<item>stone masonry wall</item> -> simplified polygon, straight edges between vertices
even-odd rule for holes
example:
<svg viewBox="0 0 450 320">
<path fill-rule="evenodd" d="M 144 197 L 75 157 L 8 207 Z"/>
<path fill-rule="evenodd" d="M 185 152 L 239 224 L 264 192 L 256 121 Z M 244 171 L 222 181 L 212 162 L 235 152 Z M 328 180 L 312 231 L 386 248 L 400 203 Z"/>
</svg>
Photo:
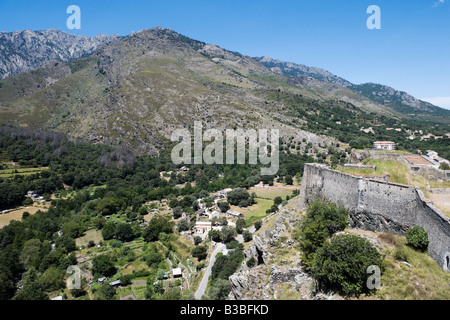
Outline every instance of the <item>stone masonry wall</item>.
<svg viewBox="0 0 450 320">
<path fill-rule="evenodd" d="M 353 176 L 336 171 L 320 165 L 306 164 L 299 199 L 301 208 L 305 208 L 308 203 L 320 197 L 325 198 L 342 206 L 350 211 L 349 223 L 351 227 L 356 227 L 376 231 L 389 231 L 399 234 L 404 234 L 410 227 L 421 226 L 428 232 L 430 242 L 428 249 L 429 254 L 443 269 L 448 270 L 450 262 L 450 219 L 427 201 L 420 189 L 408 186 L 367 178 Z"/>
</svg>

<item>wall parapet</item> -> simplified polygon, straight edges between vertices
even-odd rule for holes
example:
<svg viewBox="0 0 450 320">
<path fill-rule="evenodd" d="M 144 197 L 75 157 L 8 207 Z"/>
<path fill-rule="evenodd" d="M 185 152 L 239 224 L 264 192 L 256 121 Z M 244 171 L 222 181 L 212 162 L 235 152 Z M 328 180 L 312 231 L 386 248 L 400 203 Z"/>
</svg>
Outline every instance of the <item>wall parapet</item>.
<svg viewBox="0 0 450 320">
<path fill-rule="evenodd" d="M 424 196 L 420 188 L 363 177 L 359 177 L 333 170 L 323 165 L 307 164 L 305 166 L 299 198 L 301 208 L 305 208 L 308 203 L 318 198 L 325 198 L 342 206 L 350 211 L 350 217 L 349 221 L 351 226 L 376 231 L 390 231 L 398 234 L 402 234 L 411 227 L 422 226 L 428 233 L 430 242 L 428 249 L 430 255 L 446 271 L 450 266 L 450 219 L 427 200 Z"/>
</svg>

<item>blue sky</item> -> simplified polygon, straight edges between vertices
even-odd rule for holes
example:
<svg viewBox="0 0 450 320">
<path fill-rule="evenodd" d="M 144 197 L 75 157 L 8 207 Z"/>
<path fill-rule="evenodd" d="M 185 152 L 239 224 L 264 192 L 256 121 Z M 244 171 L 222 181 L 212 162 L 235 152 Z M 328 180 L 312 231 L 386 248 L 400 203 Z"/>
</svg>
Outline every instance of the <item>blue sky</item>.
<svg viewBox="0 0 450 320">
<path fill-rule="evenodd" d="M 268 56 L 279 59 L 324 68 L 354 83 L 373 82 L 385 84 L 407 92 L 419 98 L 430 100 L 440 106 L 450 108 L 450 0 L 295 0 L 184 0 L 130 0 L 126 1 L 110 0 L 106 1 L 90 0 L 0 0 L 0 31 L 11 31 L 27 29 L 36 30 L 55 28 L 74 34 L 94 36 L 101 33 L 127 35 L 133 31 L 159 26 L 167 27 L 187 36 L 231 50 L 252 56 Z M 81 9 L 81 30 L 68 30 L 66 24 L 69 15 L 65 12 L 69 5 L 78 5 Z M 369 30 L 365 24 L 370 15 L 365 12 L 370 5 L 378 5 L 381 10 L 381 30 Z"/>
</svg>

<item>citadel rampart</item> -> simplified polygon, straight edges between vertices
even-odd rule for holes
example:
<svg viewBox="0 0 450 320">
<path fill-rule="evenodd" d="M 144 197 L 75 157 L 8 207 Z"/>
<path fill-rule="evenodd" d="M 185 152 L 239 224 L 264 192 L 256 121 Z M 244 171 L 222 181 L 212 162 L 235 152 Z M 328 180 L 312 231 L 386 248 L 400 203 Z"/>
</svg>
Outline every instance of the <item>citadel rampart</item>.
<svg viewBox="0 0 450 320">
<path fill-rule="evenodd" d="M 332 170 L 324 166 L 306 163 L 299 198 L 301 208 L 305 208 L 308 203 L 315 200 L 319 197 L 325 198 L 342 206 L 350 211 L 349 223 L 351 227 L 383 232 L 390 231 L 397 234 L 404 234 L 410 227 L 421 226 L 428 232 L 429 240 L 428 253 L 445 271 L 450 269 L 450 219 L 427 201 L 419 188 L 396 184 L 370 178 L 358 177 Z"/>
</svg>

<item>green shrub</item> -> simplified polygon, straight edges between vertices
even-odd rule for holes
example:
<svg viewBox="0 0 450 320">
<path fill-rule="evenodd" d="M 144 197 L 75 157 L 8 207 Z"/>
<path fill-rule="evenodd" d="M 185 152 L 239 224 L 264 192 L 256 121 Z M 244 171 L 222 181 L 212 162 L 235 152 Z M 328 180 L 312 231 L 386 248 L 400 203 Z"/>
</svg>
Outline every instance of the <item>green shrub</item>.
<svg viewBox="0 0 450 320">
<path fill-rule="evenodd" d="M 398 246 L 395 251 L 394 254 L 394 258 L 398 261 L 403 261 L 408 262 L 408 256 L 406 251 L 404 247 L 400 246 Z"/>
<path fill-rule="evenodd" d="M 256 266 L 256 261 L 252 256 L 248 261 L 247 259 L 246 265 L 247 263 L 247 267 L 251 268 L 255 266 Z"/>
<path fill-rule="evenodd" d="M 372 265 L 382 267 L 383 258 L 368 240 L 355 235 L 337 235 L 332 238 L 330 242 L 326 242 L 321 248 L 319 248 L 314 256 L 312 267 L 312 274 L 319 282 L 327 288 L 338 292 L 347 296 L 357 296 L 360 294 L 369 292 L 366 283 L 369 276 L 367 273 L 367 268 Z"/>
<path fill-rule="evenodd" d="M 347 225 L 348 219 L 348 211 L 343 208 L 337 207 L 337 205 L 333 203 L 325 201 L 317 201 L 309 203 L 307 210 L 307 214 L 305 220 L 301 223 L 299 233 L 300 241 L 300 247 L 303 252 L 302 262 L 309 268 L 310 267 L 316 251 L 322 246 L 324 242 L 336 232 L 344 230 Z"/>
<path fill-rule="evenodd" d="M 406 234 L 407 243 L 412 247 L 417 250 L 421 251 L 425 251 L 427 249 L 429 241 L 427 232 L 423 227 L 419 227 L 417 226 L 408 230 Z"/>
</svg>

